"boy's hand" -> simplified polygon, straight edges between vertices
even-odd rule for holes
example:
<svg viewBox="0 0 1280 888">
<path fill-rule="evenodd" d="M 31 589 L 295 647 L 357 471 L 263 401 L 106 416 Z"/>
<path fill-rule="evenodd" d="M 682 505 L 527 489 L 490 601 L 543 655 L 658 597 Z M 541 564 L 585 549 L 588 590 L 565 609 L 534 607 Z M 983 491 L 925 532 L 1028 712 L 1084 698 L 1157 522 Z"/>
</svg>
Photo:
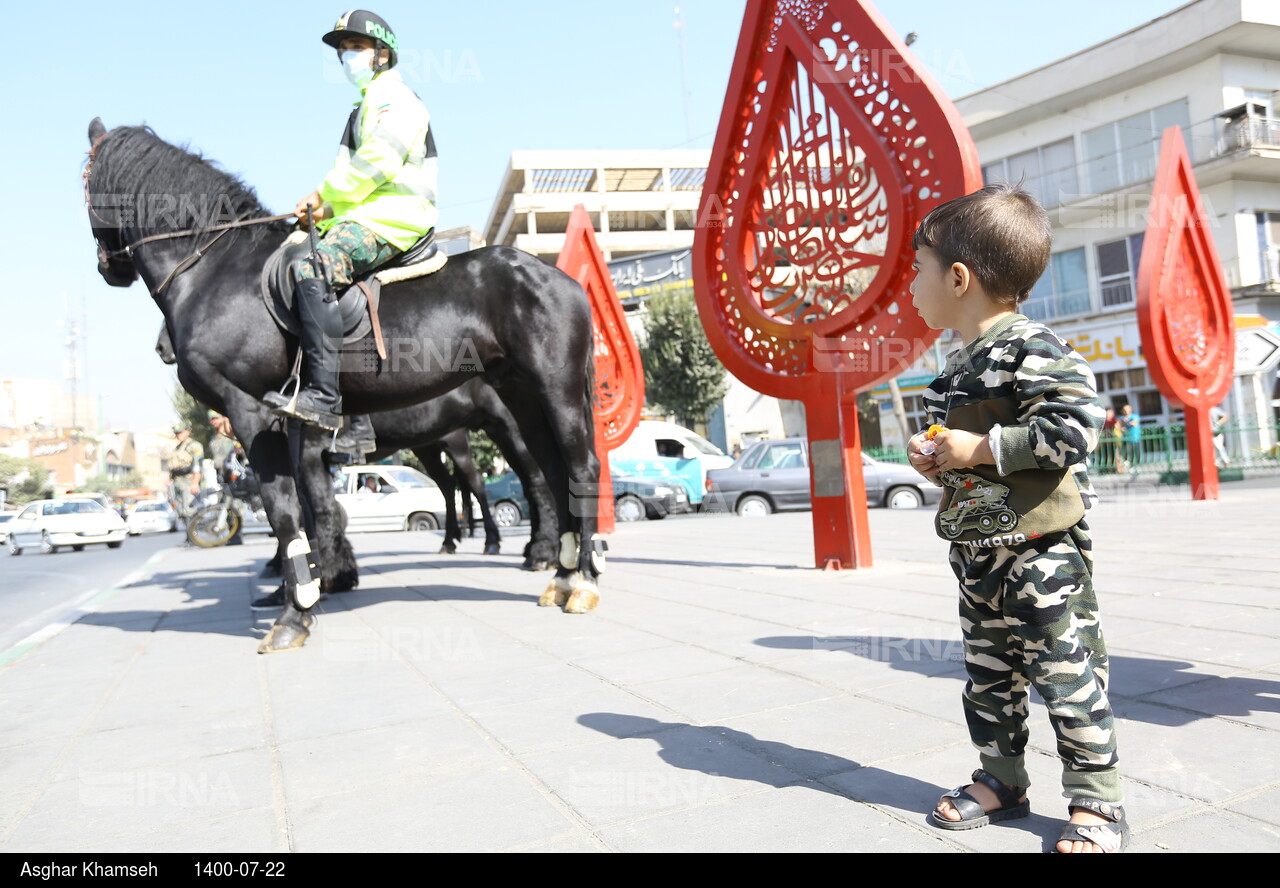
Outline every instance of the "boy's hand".
<svg viewBox="0 0 1280 888">
<path fill-rule="evenodd" d="M 910 438 L 907 444 L 907 452 L 910 465 L 924 477 L 931 479 L 941 470 L 936 464 L 934 456 L 921 452 L 922 445 L 928 440 L 926 432 L 922 432 Z"/>
<path fill-rule="evenodd" d="M 953 429 L 948 429 L 935 436 L 934 443 L 936 448 L 933 459 L 938 471 L 969 468 L 981 465 L 993 465 L 995 461 L 990 448 L 989 436 L 976 434 Z"/>
</svg>

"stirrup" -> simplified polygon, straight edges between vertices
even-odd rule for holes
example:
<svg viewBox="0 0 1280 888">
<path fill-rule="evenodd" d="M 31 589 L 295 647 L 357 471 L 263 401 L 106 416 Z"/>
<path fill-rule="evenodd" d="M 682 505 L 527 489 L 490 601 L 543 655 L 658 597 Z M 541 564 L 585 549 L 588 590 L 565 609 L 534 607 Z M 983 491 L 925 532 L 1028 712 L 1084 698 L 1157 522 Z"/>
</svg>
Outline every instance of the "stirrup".
<svg viewBox="0 0 1280 888">
<path fill-rule="evenodd" d="M 262 401 L 276 410 L 292 414 L 295 409 L 298 397 L 302 390 L 301 378 L 295 366 L 295 372 L 287 378 L 279 391 L 268 392 L 264 394 Z M 291 390 L 292 394 L 285 394 Z"/>
</svg>

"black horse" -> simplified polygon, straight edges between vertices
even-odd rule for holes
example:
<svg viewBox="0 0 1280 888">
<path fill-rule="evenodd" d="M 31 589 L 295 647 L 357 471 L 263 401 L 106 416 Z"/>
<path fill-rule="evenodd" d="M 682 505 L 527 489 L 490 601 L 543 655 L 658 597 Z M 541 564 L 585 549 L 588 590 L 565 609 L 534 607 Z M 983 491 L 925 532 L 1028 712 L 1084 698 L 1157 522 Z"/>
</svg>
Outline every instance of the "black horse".
<svg viewBox="0 0 1280 888">
<path fill-rule="evenodd" d="M 405 449 L 411 450 L 443 493 L 446 503 L 446 525 L 441 554 L 453 554 L 462 535 L 453 494 L 459 488 L 463 493 L 464 513 L 471 524 L 471 510 L 468 496 L 474 497 L 481 507 L 486 539 L 485 554 L 498 554 L 501 535 L 490 513 L 482 479 L 476 467 L 465 430 L 484 430 L 497 445 L 520 478 L 531 507 L 531 539 L 524 552 L 524 567 L 531 570 L 545 570 L 555 563 L 558 541 L 554 504 L 543 474 L 521 439 L 518 423 L 496 392 L 483 378 L 475 377 L 439 397 L 413 407 L 373 414 L 371 419 L 378 446 L 371 458 L 378 461 Z M 178 361 L 166 327 L 162 326 L 154 348 L 164 363 L 173 365 Z M 446 452 L 455 465 L 455 475 L 451 476 L 441 459 Z M 282 542 L 275 560 L 277 576 L 284 555 Z"/>
<path fill-rule="evenodd" d="M 96 117 L 89 126 L 90 158 L 84 174 L 91 230 L 98 245 L 98 270 L 108 285 L 126 287 L 141 275 L 162 312 L 175 350 L 179 382 L 198 400 L 227 415 L 262 484 L 264 502 L 277 540 L 298 540 L 304 524 L 302 495 L 313 516 L 315 560 L 336 589 L 356 583 L 354 556 L 343 533 L 322 457 L 326 434 L 307 425 L 292 431 L 260 401 L 266 392 L 280 389 L 289 375 L 297 340 L 277 328 L 259 294 L 259 275 L 269 255 L 284 240 L 290 226 L 276 223 L 233 228 L 226 224 L 269 217 L 251 189 L 198 156 L 164 142 L 147 127 L 121 127 L 108 132 Z M 508 247 L 487 247 L 461 255 L 433 275 L 384 287 L 379 314 L 391 357 L 374 368 L 342 373 L 341 388 L 347 411 L 373 413 L 411 406 L 439 396 L 478 374 L 491 383 L 517 420 L 524 442 L 543 471 L 555 501 L 557 526 L 562 532 L 556 576 L 538 602 L 580 614 L 596 607 L 603 546 L 597 541 L 595 493 L 600 470 L 593 443 L 592 324 L 585 292 L 571 277 L 525 253 Z M 287 604 L 259 650 L 266 653 L 300 647 L 309 633 L 310 613 L 298 604 L 296 578 L 286 572 Z M 466 361 L 441 361 L 432 357 L 466 352 Z"/>
</svg>

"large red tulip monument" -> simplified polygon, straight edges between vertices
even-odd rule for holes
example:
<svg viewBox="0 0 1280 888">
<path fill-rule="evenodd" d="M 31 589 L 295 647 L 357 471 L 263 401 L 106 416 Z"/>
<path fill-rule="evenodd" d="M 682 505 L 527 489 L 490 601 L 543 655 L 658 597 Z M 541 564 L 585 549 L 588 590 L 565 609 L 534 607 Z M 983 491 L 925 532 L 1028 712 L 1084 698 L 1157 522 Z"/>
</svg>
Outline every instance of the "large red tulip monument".
<svg viewBox="0 0 1280 888">
<path fill-rule="evenodd" d="M 615 530 L 612 488 L 608 453 L 622 444 L 636 428 L 643 408 L 645 394 L 643 370 L 637 345 L 626 322 L 624 309 L 618 297 L 602 252 L 598 247 L 590 217 L 583 205 L 577 205 L 570 216 L 565 243 L 556 266 L 578 281 L 588 293 L 593 318 L 595 405 L 595 448 L 601 463 L 597 513 L 599 533 L 609 533 Z"/>
<path fill-rule="evenodd" d="M 977 152 L 958 112 L 870 4 L 851 0 L 749 0 L 703 193 L 695 239 L 694 280 L 701 319 L 715 352 L 738 379 L 759 392 L 805 403 L 811 465 L 815 561 L 819 567 L 858 567 L 872 564 L 855 396 L 899 374 L 936 338 L 911 306 L 911 237 L 920 220 L 934 206 L 982 187 Z"/>
<path fill-rule="evenodd" d="M 1226 397 L 1234 377 L 1235 331 L 1231 299 L 1180 128 L 1175 126 L 1164 130 L 1137 280 L 1137 316 L 1148 372 L 1165 399 L 1184 408 L 1192 499 L 1218 499 L 1219 479 L 1214 456 L 1209 411 Z"/>
</svg>

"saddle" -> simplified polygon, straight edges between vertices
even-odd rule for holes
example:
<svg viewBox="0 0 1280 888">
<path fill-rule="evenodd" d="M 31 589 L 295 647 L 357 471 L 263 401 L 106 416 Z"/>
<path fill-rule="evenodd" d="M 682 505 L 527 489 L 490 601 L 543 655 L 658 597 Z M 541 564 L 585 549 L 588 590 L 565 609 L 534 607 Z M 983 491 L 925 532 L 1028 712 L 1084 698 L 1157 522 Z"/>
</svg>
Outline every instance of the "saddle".
<svg viewBox="0 0 1280 888">
<path fill-rule="evenodd" d="M 447 255 L 438 249 L 433 230 L 411 247 L 383 265 L 361 276 L 350 286 L 337 295 L 344 331 L 343 346 L 362 339 L 373 331 L 380 357 L 386 358 L 377 311 L 382 285 L 421 277 L 439 270 L 447 262 Z M 296 337 L 302 333 L 295 307 L 295 281 L 292 272 L 294 263 L 310 254 L 309 236 L 306 231 L 298 231 L 291 234 L 269 257 L 261 272 L 260 287 L 265 305 L 278 327 Z"/>
</svg>

